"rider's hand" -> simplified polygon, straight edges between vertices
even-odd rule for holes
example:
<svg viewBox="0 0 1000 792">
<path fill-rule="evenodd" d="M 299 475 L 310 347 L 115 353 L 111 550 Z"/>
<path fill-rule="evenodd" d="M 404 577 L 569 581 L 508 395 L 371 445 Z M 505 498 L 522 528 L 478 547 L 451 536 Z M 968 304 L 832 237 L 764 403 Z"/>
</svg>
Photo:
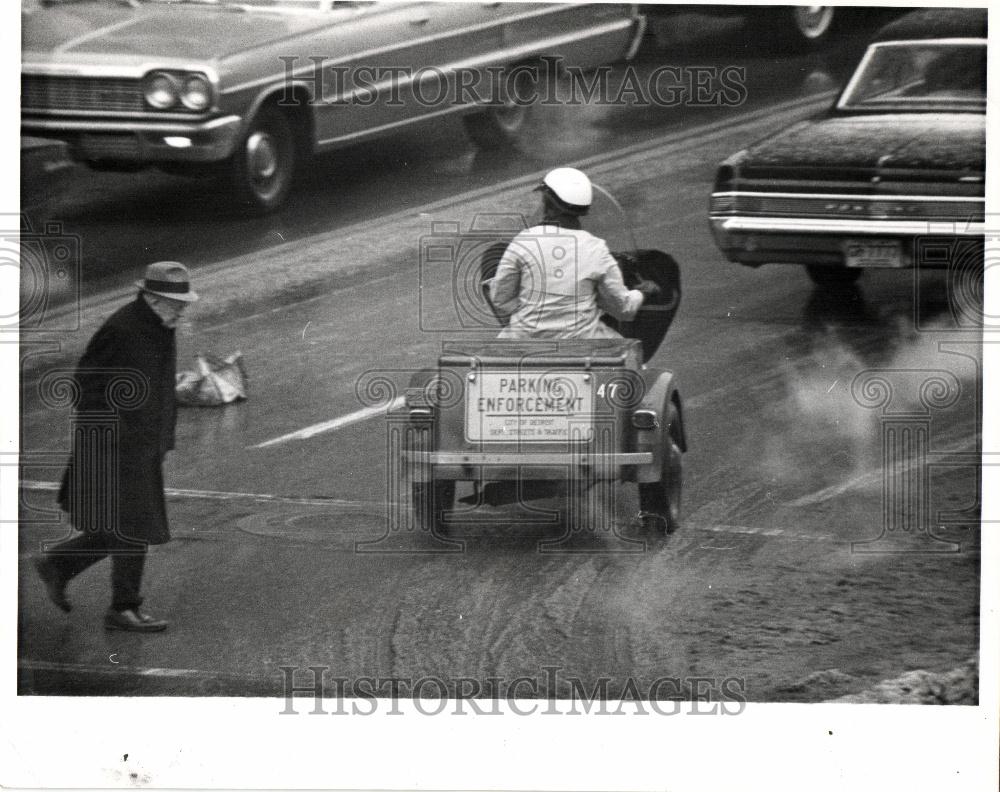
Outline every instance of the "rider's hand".
<svg viewBox="0 0 1000 792">
<path fill-rule="evenodd" d="M 648 303 L 660 297 L 662 293 L 661 288 L 653 281 L 643 279 L 635 286 L 635 290 L 640 291 L 644 296 L 644 302 Z"/>
</svg>

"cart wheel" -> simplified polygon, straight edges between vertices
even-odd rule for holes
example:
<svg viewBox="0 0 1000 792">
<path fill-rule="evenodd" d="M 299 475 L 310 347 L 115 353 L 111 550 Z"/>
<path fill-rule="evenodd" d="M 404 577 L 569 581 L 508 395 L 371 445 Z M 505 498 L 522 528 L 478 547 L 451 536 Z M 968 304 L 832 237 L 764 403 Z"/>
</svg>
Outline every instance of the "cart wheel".
<svg viewBox="0 0 1000 792">
<path fill-rule="evenodd" d="M 412 484 L 412 506 L 415 526 L 417 530 L 428 532 L 439 535 L 447 535 L 449 526 L 443 518 L 443 514 L 453 509 L 454 505 L 455 482 L 451 480 L 444 480 L 431 483 L 420 482 Z"/>
<path fill-rule="evenodd" d="M 667 412 L 668 427 L 666 452 L 664 458 L 660 482 L 639 483 L 640 508 L 647 515 L 647 524 L 654 524 L 658 531 L 668 535 L 674 533 L 680 527 L 680 510 L 682 479 L 682 452 L 680 446 L 680 431 L 679 417 L 676 406 L 671 402 Z"/>
</svg>

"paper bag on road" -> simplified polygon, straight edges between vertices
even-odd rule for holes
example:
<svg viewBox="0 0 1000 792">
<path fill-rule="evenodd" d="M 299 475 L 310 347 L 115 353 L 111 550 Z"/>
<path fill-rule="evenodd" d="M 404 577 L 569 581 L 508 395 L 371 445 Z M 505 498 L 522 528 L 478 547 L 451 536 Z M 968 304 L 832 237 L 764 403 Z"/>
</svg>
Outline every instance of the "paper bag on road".
<svg viewBox="0 0 1000 792">
<path fill-rule="evenodd" d="M 224 359 L 199 353 L 196 357 L 196 367 L 194 371 L 177 372 L 176 397 L 179 404 L 189 406 L 218 406 L 246 399 L 246 376 L 242 361 L 242 353 L 237 351 Z"/>
</svg>

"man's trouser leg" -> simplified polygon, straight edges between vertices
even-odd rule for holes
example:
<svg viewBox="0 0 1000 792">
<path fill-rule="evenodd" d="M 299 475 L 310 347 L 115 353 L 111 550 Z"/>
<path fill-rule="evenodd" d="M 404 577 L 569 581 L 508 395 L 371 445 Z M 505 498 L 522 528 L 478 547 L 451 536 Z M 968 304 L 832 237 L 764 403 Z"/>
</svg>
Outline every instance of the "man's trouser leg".
<svg viewBox="0 0 1000 792">
<path fill-rule="evenodd" d="M 138 607 L 142 602 L 140 591 L 147 548 L 146 544 L 133 541 L 102 531 L 86 531 L 77 536 L 55 545 L 45 553 L 46 562 L 56 569 L 63 581 L 67 582 L 90 566 L 110 555 L 112 560 L 112 608 L 119 611 Z"/>
<path fill-rule="evenodd" d="M 125 544 L 109 550 L 112 562 L 112 608 L 117 611 L 138 608 L 143 601 L 140 592 L 146 554 L 146 545 L 135 545 Z"/>
<path fill-rule="evenodd" d="M 109 554 L 106 545 L 105 535 L 99 531 L 85 531 L 77 536 L 54 545 L 44 553 L 46 564 L 57 571 L 63 581 L 67 582 L 93 564 L 101 560 Z"/>
</svg>

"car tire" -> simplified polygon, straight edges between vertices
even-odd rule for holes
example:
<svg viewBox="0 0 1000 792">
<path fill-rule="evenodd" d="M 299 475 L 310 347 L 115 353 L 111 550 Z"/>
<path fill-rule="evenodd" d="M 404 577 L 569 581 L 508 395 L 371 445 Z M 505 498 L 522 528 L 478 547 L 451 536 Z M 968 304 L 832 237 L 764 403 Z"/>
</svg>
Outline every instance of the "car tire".
<svg viewBox="0 0 1000 792">
<path fill-rule="evenodd" d="M 763 41 L 773 42 L 778 49 L 791 50 L 807 50 L 816 48 L 825 44 L 834 36 L 840 25 L 843 12 L 832 6 L 787 6 L 770 8 L 760 7 L 754 11 L 748 25 L 751 35 L 761 37 Z"/>
<path fill-rule="evenodd" d="M 505 106 L 465 115 L 463 121 L 466 133 L 475 146 L 483 151 L 515 150 L 519 148 L 518 132 L 522 129 L 530 111 L 529 107 L 516 107 L 509 108 Z"/>
<path fill-rule="evenodd" d="M 807 265 L 806 270 L 809 277 L 817 286 L 828 287 L 844 287 L 853 284 L 861 277 L 863 270 L 855 268 L 842 267 L 836 266 Z"/>
<path fill-rule="evenodd" d="M 667 426 L 666 445 L 659 482 L 639 483 L 640 508 L 645 516 L 645 523 L 660 533 L 666 535 L 674 533 L 680 526 L 680 511 L 682 487 L 682 463 L 681 434 L 678 409 L 674 403 L 670 402 L 667 412 Z"/>
<path fill-rule="evenodd" d="M 288 119 L 284 113 L 273 107 L 264 107 L 257 114 L 242 137 L 236 151 L 227 164 L 235 201 L 254 213 L 262 214 L 277 210 L 285 201 L 290 191 L 296 166 L 296 153 L 295 139 Z"/>
<path fill-rule="evenodd" d="M 523 132 L 533 112 L 534 102 L 529 104 L 519 103 L 507 96 L 500 104 L 490 106 L 463 116 L 463 122 L 467 135 L 477 148 L 487 151 L 520 150 L 524 142 Z M 522 85 L 531 78 L 527 71 L 521 70 L 516 81 Z M 513 92 L 518 96 L 526 96 L 527 92 L 519 89 L 516 83 Z"/>
</svg>

